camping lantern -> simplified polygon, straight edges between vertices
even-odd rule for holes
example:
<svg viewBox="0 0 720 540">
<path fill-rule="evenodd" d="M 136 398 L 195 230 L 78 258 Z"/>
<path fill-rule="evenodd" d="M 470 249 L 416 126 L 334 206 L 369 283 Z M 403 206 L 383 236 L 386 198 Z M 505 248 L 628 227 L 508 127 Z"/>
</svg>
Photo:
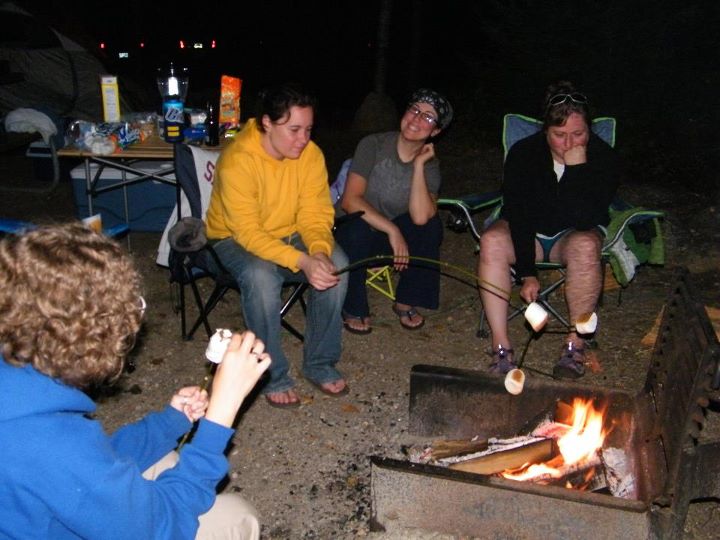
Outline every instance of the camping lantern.
<svg viewBox="0 0 720 540">
<path fill-rule="evenodd" d="M 166 141 L 172 143 L 183 141 L 184 113 L 184 106 L 189 80 L 187 68 L 178 68 L 177 70 L 171 62 L 169 68 L 165 70 L 158 68 L 157 85 L 163 100 L 164 137 Z"/>
</svg>

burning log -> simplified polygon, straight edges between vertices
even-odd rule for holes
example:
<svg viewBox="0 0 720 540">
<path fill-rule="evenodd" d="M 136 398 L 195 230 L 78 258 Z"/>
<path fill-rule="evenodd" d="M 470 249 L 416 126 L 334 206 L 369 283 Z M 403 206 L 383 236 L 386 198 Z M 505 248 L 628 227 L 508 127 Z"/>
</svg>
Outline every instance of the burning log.
<svg viewBox="0 0 720 540">
<path fill-rule="evenodd" d="M 530 463 L 536 463 L 546 461 L 552 458 L 554 453 L 554 448 L 553 441 L 549 439 L 536 441 L 526 445 L 493 453 L 451 464 L 447 467 L 451 469 L 487 475 L 498 473 L 507 469 L 514 469 Z"/>
<path fill-rule="evenodd" d="M 437 460 L 455 456 L 459 456 L 479 452 L 488 448 L 488 441 L 485 439 L 459 439 L 455 440 L 442 440 L 433 442 L 429 455 L 430 460 Z"/>
<path fill-rule="evenodd" d="M 538 465 L 532 465 L 516 473 L 512 471 L 503 473 L 502 476 L 508 479 L 520 481 L 528 481 L 536 483 L 545 484 L 553 483 L 562 478 L 564 484 L 567 479 L 601 465 L 599 454 L 595 453 L 592 456 L 572 464 L 566 464 L 559 459 L 560 463 L 555 463 L 551 462 Z"/>
</svg>

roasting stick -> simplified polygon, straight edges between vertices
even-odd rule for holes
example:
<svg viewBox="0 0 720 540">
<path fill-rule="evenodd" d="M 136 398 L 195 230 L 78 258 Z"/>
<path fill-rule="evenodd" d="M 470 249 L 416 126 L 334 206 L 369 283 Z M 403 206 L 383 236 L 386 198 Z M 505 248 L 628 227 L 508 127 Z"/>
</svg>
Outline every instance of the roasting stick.
<svg viewBox="0 0 720 540">
<path fill-rule="evenodd" d="M 206 372 L 200 387 L 201 391 L 206 390 L 217 366 L 222 362 L 225 353 L 230 343 L 232 336 L 232 332 L 227 329 L 217 329 L 215 333 L 210 339 L 205 352 L 206 361 Z M 187 441 L 192 430 L 191 428 L 183 437 L 175 450 L 179 451 Z"/>
<path fill-rule="evenodd" d="M 523 365 L 530 343 L 537 333 L 543 328 L 547 321 L 547 314 L 542 307 L 534 302 L 530 304 L 526 310 L 525 315 L 533 330 L 529 335 L 524 345 L 516 370 L 513 370 L 506 375 L 505 386 L 508 391 L 513 394 L 518 394 L 522 391 L 524 383 L 524 374 L 512 373 L 515 371 L 520 371 Z M 568 327 L 568 331 L 573 330 L 580 334 L 591 334 L 595 332 L 597 328 L 598 317 L 595 312 L 581 314 L 577 319 L 575 326 Z M 540 374 L 553 377 L 551 374 L 532 368 L 527 367 L 527 370 Z"/>
</svg>

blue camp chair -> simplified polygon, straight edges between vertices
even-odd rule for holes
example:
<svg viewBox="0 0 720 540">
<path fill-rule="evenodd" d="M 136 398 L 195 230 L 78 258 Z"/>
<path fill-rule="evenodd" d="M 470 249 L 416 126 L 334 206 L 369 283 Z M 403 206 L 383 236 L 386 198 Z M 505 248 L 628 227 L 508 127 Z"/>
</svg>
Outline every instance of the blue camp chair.
<svg viewBox="0 0 720 540">
<path fill-rule="evenodd" d="M 636 266 L 643 263 L 664 264 L 664 247 L 659 222 L 664 213 L 631 205 L 617 198 L 609 208 L 610 219 L 602 250 L 603 270 L 608 262 L 616 279 L 622 287 L 626 286 L 634 275 Z M 473 194 L 458 198 L 441 198 L 438 202 L 439 208 L 449 211 L 448 227 L 458 232 L 470 230 L 479 247 L 479 243 L 483 228 L 499 217 L 502 205 L 502 195 L 500 191 L 481 194 Z M 542 121 L 520 114 L 508 114 L 504 116 L 502 141 L 505 157 L 514 143 L 536 133 L 542 129 Z M 565 283 L 565 269 L 561 263 L 536 262 L 539 271 L 555 270 L 558 277 L 539 292 L 538 302 L 561 324 L 568 328 L 571 324 L 550 302 L 550 296 Z M 611 146 L 615 147 L 616 119 L 609 117 L 601 117 L 594 120 L 591 127 L 592 131 Z M 647 246 L 640 250 L 639 257 L 628 246 L 637 246 L 636 232 L 641 228 L 646 231 Z M 489 337 L 485 325 L 485 313 L 481 307 L 478 337 Z M 508 318 L 512 319 L 523 313 L 526 306 L 511 308 Z M 484 211 L 490 213 L 481 226 L 476 223 L 478 216 Z M 617 299 L 620 303 L 622 288 Z"/>
</svg>

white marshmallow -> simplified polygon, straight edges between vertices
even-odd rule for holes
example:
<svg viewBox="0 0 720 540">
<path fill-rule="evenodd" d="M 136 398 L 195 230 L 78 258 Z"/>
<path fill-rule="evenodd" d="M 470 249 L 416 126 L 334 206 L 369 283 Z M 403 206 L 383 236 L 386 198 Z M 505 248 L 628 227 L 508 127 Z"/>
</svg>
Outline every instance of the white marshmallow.
<svg viewBox="0 0 720 540">
<path fill-rule="evenodd" d="M 520 394 L 523 390 L 525 380 L 525 376 L 524 372 L 520 369 L 511 369 L 506 375 L 504 383 L 506 390 L 511 394 L 516 395 Z"/>
<path fill-rule="evenodd" d="M 216 331 L 210 339 L 205 354 L 207 360 L 216 364 L 220 364 L 229 345 L 233 333 L 228 329 L 217 329 Z"/>
<path fill-rule="evenodd" d="M 595 332 L 597 327 L 598 318 L 595 312 L 590 313 L 581 315 L 575 325 L 576 332 L 582 334 L 591 334 Z"/>
<path fill-rule="evenodd" d="M 548 319 L 548 313 L 541 305 L 536 302 L 531 302 L 526 308 L 524 314 L 526 319 L 535 332 L 539 332 L 545 325 Z"/>
</svg>

